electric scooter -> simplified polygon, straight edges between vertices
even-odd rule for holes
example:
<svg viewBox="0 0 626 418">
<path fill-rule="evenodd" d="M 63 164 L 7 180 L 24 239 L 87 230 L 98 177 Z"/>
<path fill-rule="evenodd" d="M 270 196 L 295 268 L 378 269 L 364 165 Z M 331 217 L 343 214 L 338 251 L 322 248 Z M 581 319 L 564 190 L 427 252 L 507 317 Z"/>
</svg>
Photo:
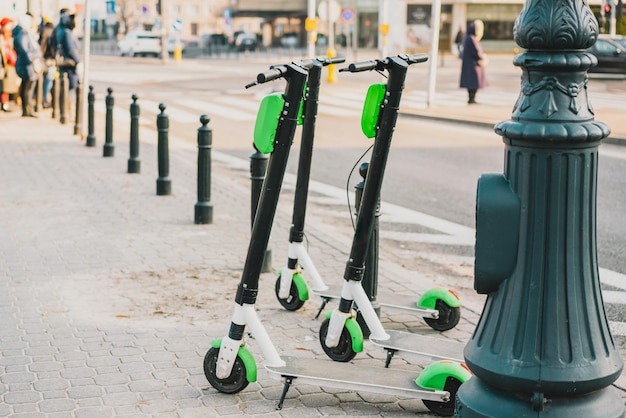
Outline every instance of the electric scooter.
<svg viewBox="0 0 626 418">
<path fill-rule="evenodd" d="M 398 115 L 400 102 L 408 67 L 411 63 L 425 61 L 427 56 L 411 61 L 399 55 L 398 57 L 355 63 L 339 71 L 359 72 L 368 71 L 388 72 L 387 83 L 371 85 L 368 90 L 361 122 L 362 131 L 368 137 L 375 138 L 367 175 L 362 193 L 351 250 L 344 273 L 344 279 L 338 308 L 327 313 L 319 332 L 320 342 L 326 354 L 335 361 L 344 362 L 351 361 L 362 348 L 363 333 L 356 319 L 355 303 L 370 333 L 369 338 L 372 343 L 383 348 L 388 353 L 385 364 L 386 368 L 396 352 L 408 353 L 430 360 L 462 360 L 464 345 L 455 341 L 392 330 L 386 331 L 382 324 L 362 286 L 366 259 L 375 223 L 375 218 L 387 160 Z M 436 347 L 436 353 L 428 352 Z"/>
<path fill-rule="evenodd" d="M 303 125 L 292 217 L 286 266 L 279 271 L 275 286 L 275 294 L 279 302 L 286 310 L 293 311 L 300 309 L 309 298 L 309 288 L 305 279 L 305 273 L 311 287 L 310 290 L 322 298 L 322 303 L 315 317 L 317 319 L 330 299 L 339 299 L 340 289 L 335 286 L 329 287 L 323 280 L 303 243 L 305 218 L 311 166 L 322 66 L 344 62 L 345 58 L 318 58 L 315 65 L 310 65 L 308 79 L 307 94 L 304 100 Z M 426 290 L 417 302 L 409 298 L 399 298 L 395 294 L 392 302 L 378 301 L 380 307 L 407 310 L 422 316 L 427 324 L 432 328 L 439 331 L 446 331 L 455 327 L 460 319 L 460 301 L 456 293 L 447 288 L 438 287 Z M 378 114 L 376 107 L 365 106 L 363 118 L 369 119 Z M 376 105 L 374 96 L 372 103 Z"/>
<path fill-rule="evenodd" d="M 307 71 L 299 65 L 293 64 L 274 66 L 268 71 L 257 75 L 257 81 L 248 86 L 282 78 L 288 82 L 283 95 L 277 94 L 266 96 L 261 103 L 255 126 L 254 142 L 259 151 L 271 153 L 270 159 L 255 218 L 243 272 L 235 297 L 235 307 L 227 336 L 214 340 L 204 359 L 203 367 L 206 378 L 213 387 L 223 393 L 238 393 L 257 379 L 257 364 L 244 340 L 247 326 L 252 337 L 258 344 L 264 357 L 264 364 L 271 377 L 284 381 L 284 387 L 277 408 L 281 408 L 288 390 L 295 378 L 300 382 L 332 387 L 366 391 L 421 399 L 430 410 L 442 415 L 453 415 L 455 394 L 462 383 L 472 376 L 465 365 L 451 361 L 440 361 L 430 364 L 416 377 L 416 373 L 411 371 L 334 362 L 322 359 L 304 359 L 292 357 L 281 357 L 256 313 L 254 306 L 256 302 L 262 263 L 267 246 L 290 148 L 295 132 Z M 403 55 L 385 60 L 406 66 L 426 60 L 425 56 L 409 56 Z"/>
<path fill-rule="evenodd" d="M 279 302 L 286 310 L 293 311 L 300 309 L 309 297 L 309 289 L 302 274 L 303 270 L 307 273 L 313 292 L 322 292 L 328 290 L 328 286 L 325 284 L 303 244 L 304 236 L 304 229 L 314 137 L 322 70 L 323 66 L 345 62 L 345 58 L 341 57 L 331 58 L 324 57 L 310 60 L 303 64 L 308 67 L 307 93 L 304 98 L 302 132 L 292 217 L 292 224 L 290 228 L 287 265 L 280 270 L 278 276 L 275 287 L 275 293 Z"/>
</svg>

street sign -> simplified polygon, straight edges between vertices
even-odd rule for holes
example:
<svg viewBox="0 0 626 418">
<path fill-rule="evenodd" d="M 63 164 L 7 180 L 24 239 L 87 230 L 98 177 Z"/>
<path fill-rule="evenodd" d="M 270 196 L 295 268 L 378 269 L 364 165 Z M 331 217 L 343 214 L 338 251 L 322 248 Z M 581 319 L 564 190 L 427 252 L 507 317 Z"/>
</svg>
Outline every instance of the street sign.
<svg viewBox="0 0 626 418">
<path fill-rule="evenodd" d="M 183 29 L 183 23 L 181 19 L 176 19 L 172 25 L 172 29 L 178 32 L 181 32 Z"/>
<path fill-rule="evenodd" d="M 322 0 L 319 4 L 317 9 L 318 15 L 322 21 L 327 21 L 334 22 L 338 20 L 340 16 L 341 11 L 341 7 L 336 0 Z"/>
<path fill-rule="evenodd" d="M 353 9 L 348 8 L 344 8 L 341 12 L 341 20 L 345 23 L 349 24 L 354 22 L 355 17 L 355 13 Z"/>
</svg>

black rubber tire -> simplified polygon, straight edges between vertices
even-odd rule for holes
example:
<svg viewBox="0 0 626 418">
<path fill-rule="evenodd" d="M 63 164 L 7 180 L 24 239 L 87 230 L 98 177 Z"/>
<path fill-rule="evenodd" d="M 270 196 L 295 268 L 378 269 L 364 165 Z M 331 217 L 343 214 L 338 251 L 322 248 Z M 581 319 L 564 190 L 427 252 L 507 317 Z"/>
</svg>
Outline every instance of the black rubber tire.
<svg viewBox="0 0 626 418">
<path fill-rule="evenodd" d="M 442 300 L 437 298 L 435 309 L 439 311 L 439 319 L 424 318 L 425 322 L 432 328 L 438 331 L 445 331 L 449 330 L 453 328 L 459 323 L 461 316 L 461 310 L 459 306 L 455 308 L 451 307 Z"/>
<path fill-rule="evenodd" d="M 275 288 L 275 293 L 276 297 L 279 302 L 286 310 L 291 311 L 295 311 L 299 309 L 303 306 L 305 302 L 299 298 L 298 290 L 296 285 L 294 281 L 292 280 L 290 288 L 289 297 L 285 299 L 280 299 L 279 294 L 281 276 L 279 275 L 276 281 Z"/>
<path fill-rule="evenodd" d="M 325 319 L 322 323 L 320 328 L 319 335 L 320 342 L 325 353 L 333 360 L 339 362 L 347 362 L 353 359 L 357 353 L 353 350 L 352 345 L 351 337 L 347 329 L 344 327 L 342 331 L 338 345 L 334 348 L 326 347 L 325 341 L 328 330 L 330 319 Z"/>
<path fill-rule="evenodd" d="M 444 389 L 450 393 L 450 400 L 447 402 L 440 402 L 428 400 L 423 400 L 424 405 L 432 412 L 440 416 L 453 416 L 454 412 L 456 395 L 460 387 L 462 382 L 457 379 L 453 377 L 449 376 L 446 380 L 444 387 Z"/>
<path fill-rule="evenodd" d="M 246 369 L 243 362 L 239 356 L 236 357 L 230 377 L 223 379 L 216 378 L 216 365 L 219 353 L 219 349 L 215 348 L 211 348 L 205 355 L 203 366 L 205 375 L 210 384 L 217 390 L 222 393 L 231 394 L 237 393 L 246 388 L 249 382 L 246 377 Z"/>
</svg>

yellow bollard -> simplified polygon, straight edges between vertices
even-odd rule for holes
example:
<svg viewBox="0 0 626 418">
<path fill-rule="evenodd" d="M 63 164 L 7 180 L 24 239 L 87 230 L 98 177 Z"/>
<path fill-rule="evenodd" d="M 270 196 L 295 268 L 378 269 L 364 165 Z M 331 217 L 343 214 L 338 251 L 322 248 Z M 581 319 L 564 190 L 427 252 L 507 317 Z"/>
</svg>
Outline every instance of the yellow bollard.
<svg viewBox="0 0 626 418">
<path fill-rule="evenodd" d="M 337 82 L 337 79 L 335 69 L 335 64 L 330 64 L 326 67 L 328 68 L 328 73 L 327 82 L 332 83 Z M 336 57 L 336 50 L 333 48 L 329 48 L 327 51 L 327 57 L 332 58 Z"/>
<path fill-rule="evenodd" d="M 175 62 L 178 62 L 182 60 L 182 48 L 180 44 L 180 42 L 176 41 L 173 53 L 173 57 Z"/>
</svg>

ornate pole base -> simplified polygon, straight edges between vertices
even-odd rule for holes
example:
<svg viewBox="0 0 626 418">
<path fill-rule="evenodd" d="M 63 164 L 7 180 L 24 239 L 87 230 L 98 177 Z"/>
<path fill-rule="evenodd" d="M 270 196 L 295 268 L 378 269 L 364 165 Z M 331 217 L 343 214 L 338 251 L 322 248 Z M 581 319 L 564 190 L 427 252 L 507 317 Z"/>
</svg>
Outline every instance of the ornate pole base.
<svg viewBox="0 0 626 418">
<path fill-rule="evenodd" d="M 455 417 L 472 418 L 501 417 L 505 416 L 555 418 L 587 417 L 620 418 L 625 416 L 624 402 L 612 387 L 605 388 L 582 396 L 562 397 L 546 399 L 539 396 L 532 396 L 501 391 L 487 385 L 482 380 L 473 378 L 462 384 L 457 394 L 455 412 Z"/>
</svg>

